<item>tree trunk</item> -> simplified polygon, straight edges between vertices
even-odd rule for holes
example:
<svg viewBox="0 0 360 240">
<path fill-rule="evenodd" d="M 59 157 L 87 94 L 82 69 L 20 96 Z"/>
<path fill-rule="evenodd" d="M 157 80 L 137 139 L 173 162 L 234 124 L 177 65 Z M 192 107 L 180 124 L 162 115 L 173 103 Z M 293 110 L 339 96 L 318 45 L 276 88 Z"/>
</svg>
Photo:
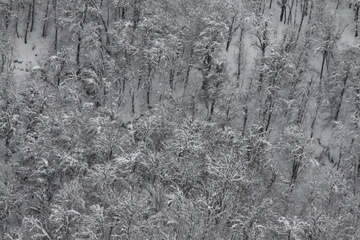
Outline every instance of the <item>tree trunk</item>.
<svg viewBox="0 0 360 240">
<path fill-rule="evenodd" d="M 135 0 L 135 2 L 133 8 L 133 29 L 134 31 L 138 28 L 137 27 L 140 20 L 140 11 L 141 13 L 140 6 L 141 8 L 140 4 L 141 0 Z"/>
<path fill-rule="evenodd" d="M 265 22 L 264 30 L 263 30 L 261 38 L 260 36 L 257 36 L 258 38 L 261 51 L 262 55 L 261 60 L 261 68 L 259 76 L 259 85 L 258 92 L 261 92 L 263 82 L 264 74 L 263 67 L 265 63 L 265 57 L 266 49 L 268 44 L 267 33 L 267 28 L 268 24 L 269 23 Z"/>
<path fill-rule="evenodd" d="M 43 26 L 42 37 L 46 37 L 47 28 L 48 24 L 48 20 L 49 6 L 50 0 L 47 0 L 45 14 Z"/>
<path fill-rule="evenodd" d="M 85 5 L 85 9 L 83 13 L 83 18 L 81 22 L 80 23 L 80 28 L 78 34 L 78 40 L 76 56 L 76 62 L 78 70 L 77 70 L 79 74 L 80 72 L 80 62 L 81 54 L 82 36 L 82 32 L 84 28 L 85 22 L 86 24 L 86 19 L 88 7 L 88 1 L 86 1 Z"/>
<path fill-rule="evenodd" d="M 282 0 L 281 5 L 280 21 L 281 23 L 283 20 L 284 18 L 284 23 L 286 23 L 286 6 L 287 0 Z"/>
<path fill-rule="evenodd" d="M 309 81 L 307 92 L 302 95 L 302 97 L 301 104 L 300 104 L 296 120 L 297 125 L 298 124 L 302 124 L 304 118 L 307 102 L 308 104 L 309 97 L 311 92 L 311 88 L 313 83 L 313 79 L 312 77 L 310 83 Z"/>
<path fill-rule="evenodd" d="M 58 30 L 57 13 L 57 0 L 53 0 L 54 17 L 55 32 L 54 35 L 54 49 L 56 53 L 57 51 L 58 35 Z"/>
<path fill-rule="evenodd" d="M 248 117 L 248 107 L 245 102 L 245 106 L 243 108 L 243 115 L 244 115 L 243 119 L 243 123 L 242 136 L 244 136 L 246 128 Z"/>
<path fill-rule="evenodd" d="M 226 51 L 228 51 L 231 43 L 233 32 L 233 25 L 234 27 L 235 17 L 236 15 L 231 18 L 231 23 L 229 27 L 228 36 L 226 46 Z"/>
<path fill-rule="evenodd" d="M 2 54 L 1 57 L 1 68 L 0 73 L 3 73 L 4 71 L 4 69 L 6 58 L 5 54 Z"/>
<path fill-rule="evenodd" d="M 328 51 L 326 50 L 325 49 L 323 53 L 323 57 L 322 64 L 320 74 L 320 79 L 324 78 L 323 77 L 324 66 L 326 61 L 327 61 Z"/>
<path fill-rule="evenodd" d="M 354 18 L 355 22 L 355 37 L 358 37 L 359 25 L 359 12 L 360 4 L 356 3 L 355 6 L 355 20 Z"/>
<path fill-rule="evenodd" d="M 346 86 L 349 74 L 349 69 L 346 73 L 346 74 L 343 80 L 343 87 L 340 94 L 340 98 L 339 103 L 337 107 L 336 112 L 334 119 L 336 121 L 338 121 L 338 119 L 341 107 L 345 92 L 346 88 Z"/>
<path fill-rule="evenodd" d="M 192 67 L 191 63 L 190 63 L 189 63 L 187 68 L 184 84 L 184 91 L 183 95 L 185 95 L 185 94 L 187 87 L 190 75 L 190 72 Z M 189 60 L 190 62 L 192 61 L 193 51 L 194 53 L 193 49 L 194 51 L 194 46 L 192 46 L 190 51 Z"/>
<path fill-rule="evenodd" d="M 31 23 L 30 32 L 34 31 L 33 30 L 34 25 L 35 13 L 35 0 L 32 1 L 31 16 Z"/>
<path fill-rule="evenodd" d="M 148 108 L 150 108 L 151 105 L 150 104 L 151 89 L 152 83 L 151 75 L 152 69 L 150 64 L 149 63 L 148 68 L 147 83 L 146 96 Z"/>
<path fill-rule="evenodd" d="M 80 59 L 81 45 L 82 39 L 81 34 L 82 34 L 80 30 L 78 33 L 78 41 L 76 55 L 76 63 L 78 70 L 80 67 Z"/>
<path fill-rule="evenodd" d="M 287 20 L 287 24 L 289 25 L 292 20 L 292 14 L 294 3 L 295 0 L 292 0 L 291 5 L 289 9 L 288 19 Z"/>
<path fill-rule="evenodd" d="M 30 21 L 32 10 L 32 3 L 30 3 L 29 8 L 27 20 L 25 32 L 24 39 L 24 43 L 27 44 L 27 36 L 29 29 Z"/>
<path fill-rule="evenodd" d="M 6 12 L 5 13 L 5 27 L 8 28 L 10 24 L 12 9 L 12 0 L 8 3 L 5 3 Z"/>
<path fill-rule="evenodd" d="M 131 105 L 132 109 L 131 107 L 132 111 L 132 114 L 135 114 L 135 89 L 132 90 L 131 103 L 132 103 Z"/>
<path fill-rule="evenodd" d="M 310 138 L 313 138 L 314 134 L 314 129 L 316 121 L 318 116 L 318 112 L 320 107 L 320 103 L 321 97 L 318 97 L 317 102 L 316 110 L 315 112 L 315 116 L 311 124 L 311 131 Z"/>
<path fill-rule="evenodd" d="M 121 9 L 121 19 L 124 20 L 125 20 L 126 16 L 126 8 L 124 5 Z"/>
<path fill-rule="evenodd" d="M 242 57 L 243 51 L 242 53 L 243 44 L 243 40 L 244 30 L 243 28 L 239 30 L 242 32 L 240 32 L 239 39 L 238 51 L 237 62 L 237 70 L 236 74 L 238 81 L 239 81 L 241 73 L 242 63 Z"/>
<path fill-rule="evenodd" d="M 169 75 L 169 81 L 170 89 L 173 90 L 174 90 L 174 69 L 171 67 Z"/>
<path fill-rule="evenodd" d="M 301 163 L 298 159 L 294 158 L 293 162 L 292 171 L 291 180 L 291 184 L 294 185 L 298 177 L 298 175 Z"/>
</svg>

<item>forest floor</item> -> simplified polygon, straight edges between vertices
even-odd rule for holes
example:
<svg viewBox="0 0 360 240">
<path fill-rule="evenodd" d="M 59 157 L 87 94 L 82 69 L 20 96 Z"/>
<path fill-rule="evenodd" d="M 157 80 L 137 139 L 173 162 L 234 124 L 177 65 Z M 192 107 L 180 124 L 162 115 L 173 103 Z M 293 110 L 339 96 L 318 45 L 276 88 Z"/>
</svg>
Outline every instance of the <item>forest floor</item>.
<svg viewBox="0 0 360 240">
<path fill-rule="evenodd" d="M 43 66 L 46 60 L 49 56 L 52 51 L 52 48 L 50 39 L 42 37 L 42 30 L 40 16 L 36 16 L 35 21 L 34 27 L 32 32 L 29 31 L 27 35 L 27 43 L 25 43 L 25 30 L 26 28 L 25 21 L 19 21 L 18 31 L 19 33 L 19 38 L 14 34 L 13 38 L 14 48 L 12 66 L 13 75 L 15 82 L 17 90 L 21 90 L 26 85 L 26 81 L 31 75 L 32 70 L 40 66 Z"/>
</svg>

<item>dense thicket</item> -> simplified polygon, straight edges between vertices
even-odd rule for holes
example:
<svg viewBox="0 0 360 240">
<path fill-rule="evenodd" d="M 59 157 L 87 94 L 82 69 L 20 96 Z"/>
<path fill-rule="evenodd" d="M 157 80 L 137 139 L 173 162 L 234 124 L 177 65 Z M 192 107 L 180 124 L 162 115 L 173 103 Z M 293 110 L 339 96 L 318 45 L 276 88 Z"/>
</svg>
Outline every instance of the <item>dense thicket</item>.
<svg viewBox="0 0 360 240">
<path fill-rule="evenodd" d="M 0 0 L 0 215 L 0 239 L 250 239 L 357 239 L 359 235 L 359 138 L 358 131 L 360 108 L 359 45 L 346 44 L 350 38 L 357 44 L 359 1 L 282 0 L 277 2 L 261 0 L 161 0 Z M 13 39 L 23 39 L 24 45 L 39 37 L 50 40 L 49 55 L 21 78 L 14 70 L 16 50 Z M 349 13 L 354 14 L 347 26 L 340 18 Z"/>
</svg>

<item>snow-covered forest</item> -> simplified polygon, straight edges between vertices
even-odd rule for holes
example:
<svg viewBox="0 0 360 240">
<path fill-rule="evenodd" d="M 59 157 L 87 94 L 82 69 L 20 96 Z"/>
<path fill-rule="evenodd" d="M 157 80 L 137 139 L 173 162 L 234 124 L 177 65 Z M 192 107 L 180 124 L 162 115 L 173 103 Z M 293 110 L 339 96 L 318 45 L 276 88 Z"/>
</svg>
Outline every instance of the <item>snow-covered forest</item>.
<svg viewBox="0 0 360 240">
<path fill-rule="evenodd" d="M 360 35 L 360 0 L 52 0 L 0 0 L 0 240 L 101 240 L 141 240 L 224 239 L 235 240 L 282 239 L 286 240 L 345 239 L 360 239 Z"/>
</svg>

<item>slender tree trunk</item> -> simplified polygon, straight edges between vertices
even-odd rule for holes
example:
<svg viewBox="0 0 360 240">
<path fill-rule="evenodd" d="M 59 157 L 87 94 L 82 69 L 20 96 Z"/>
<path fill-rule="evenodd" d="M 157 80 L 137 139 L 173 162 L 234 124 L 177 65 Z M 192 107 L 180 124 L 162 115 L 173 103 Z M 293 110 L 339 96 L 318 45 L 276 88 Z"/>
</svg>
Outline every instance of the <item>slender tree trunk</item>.
<svg viewBox="0 0 360 240">
<path fill-rule="evenodd" d="M 10 1 L 9 3 L 5 3 L 5 10 L 6 8 L 5 12 L 6 10 L 5 15 L 5 27 L 8 28 L 10 24 L 12 9 L 13 1 L 11 0 Z"/>
<path fill-rule="evenodd" d="M 315 116 L 311 124 L 311 131 L 310 138 L 313 138 L 314 134 L 314 129 L 316 121 L 318 116 L 318 112 L 320 107 L 320 99 L 322 98 L 318 97 L 316 109 L 315 114 Z"/>
<path fill-rule="evenodd" d="M 170 89 L 173 90 L 174 90 L 174 74 L 175 76 L 174 71 L 175 70 L 171 67 L 169 75 L 169 81 Z"/>
<path fill-rule="evenodd" d="M 50 0 L 47 0 L 45 14 L 43 26 L 42 37 L 46 37 L 47 28 L 48 24 L 48 20 L 49 6 Z"/>
<path fill-rule="evenodd" d="M 265 22 L 265 27 L 262 34 L 261 38 L 259 37 L 258 37 L 262 55 L 261 60 L 261 68 L 259 76 L 259 83 L 258 92 L 261 92 L 262 88 L 263 81 L 264 77 L 264 74 L 263 67 L 265 63 L 265 57 L 266 49 L 268 44 L 267 33 L 267 28 L 268 24 L 269 23 Z"/>
<path fill-rule="evenodd" d="M 264 122 L 265 122 L 264 131 L 267 132 L 269 128 L 271 122 L 273 111 L 274 104 L 274 100 L 272 94 L 273 93 L 269 94 L 268 95 L 265 104 L 265 110 L 263 114 Z"/>
<path fill-rule="evenodd" d="M 140 16 L 141 0 L 135 0 L 135 2 L 133 8 L 133 30 L 135 31 L 137 28 L 138 24 L 140 20 Z"/>
<path fill-rule="evenodd" d="M 82 34 L 80 30 L 78 33 L 78 41 L 76 55 L 76 63 L 78 70 L 80 67 L 80 59 L 81 45 L 82 39 L 81 34 Z"/>
<path fill-rule="evenodd" d="M 0 73 L 3 73 L 4 72 L 4 68 L 6 59 L 5 54 L 2 54 L 1 57 L 1 69 Z"/>
<path fill-rule="evenodd" d="M 244 29 L 242 28 L 239 30 L 241 31 L 239 35 L 239 43 L 238 48 L 237 65 L 237 73 L 236 71 L 237 80 L 239 81 L 241 73 L 242 63 L 243 45 L 243 41 Z"/>
<path fill-rule="evenodd" d="M 291 184 L 294 185 L 298 177 L 298 175 L 301 163 L 298 159 L 294 158 L 293 162 L 292 171 L 291 180 Z"/>
<path fill-rule="evenodd" d="M 193 64 L 189 63 L 187 68 L 184 84 L 184 91 L 183 95 L 185 95 L 189 79 L 190 75 L 191 67 L 192 69 L 192 65 Z M 190 52 L 189 59 L 190 63 L 192 61 L 192 57 L 194 52 L 194 46 L 192 46 Z"/>
<path fill-rule="evenodd" d="M 325 49 L 323 53 L 323 57 L 322 64 L 320 74 L 320 79 L 324 78 L 323 77 L 324 66 L 326 61 L 327 61 L 328 51 L 326 50 Z"/>
<path fill-rule="evenodd" d="M 34 27 L 35 12 L 35 0 L 32 1 L 31 16 L 31 23 L 30 32 L 32 32 Z"/>
<path fill-rule="evenodd" d="M 233 30 L 235 19 L 236 15 L 231 18 L 231 22 L 229 28 L 227 41 L 226 46 L 226 51 L 228 51 L 232 40 Z"/>
<path fill-rule="evenodd" d="M 299 108 L 296 121 L 297 124 L 302 124 L 303 122 L 304 117 L 307 103 L 308 103 L 309 97 L 311 92 L 311 88 L 313 83 L 313 79 L 312 77 L 310 83 L 309 81 L 307 92 L 302 95 L 302 99 Z"/>
<path fill-rule="evenodd" d="M 292 14 L 294 3 L 295 0 L 292 0 L 291 5 L 289 9 L 288 19 L 287 20 L 287 24 L 289 25 L 292 20 Z"/>
<path fill-rule="evenodd" d="M 286 23 L 286 8 L 287 0 L 282 0 L 281 5 L 280 21 L 281 23 L 283 20 L 284 18 L 284 23 Z"/>
<path fill-rule="evenodd" d="M 309 15 L 308 14 L 308 0 L 302 0 L 301 7 L 301 19 L 299 27 L 297 36 L 296 41 L 297 42 L 300 36 L 300 34 L 303 24 L 305 16 Z"/>
<path fill-rule="evenodd" d="M 308 21 L 310 22 L 312 18 L 312 13 L 314 5 L 312 2 L 313 1 L 308 0 L 308 4 L 310 5 L 309 16 Z"/>
<path fill-rule="evenodd" d="M 131 102 L 132 104 L 131 103 L 132 109 L 131 107 L 132 111 L 132 114 L 135 114 L 135 89 L 133 89 L 131 94 L 132 94 L 131 98 Z"/>
<path fill-rule="evenodd" d="M 80 23 L 80 28 L 78 34 L 78 40 L 76 56 L 76 62 L 78 70 L 77 70 L 79 74 L 80 72 L 80 63 L 81 53 L 82 37 L 82 33 L 84 28 L 85 22 L 86 24 L 86 19 L 88 7 L 88 1 L 86 1 L 85 5 L 85 9 L 83 13 L 83 18 L 81 22 Z"/>
<path fill-rule="evenodd" d="M 337 107 L 336 112 L 334 119 L 336 121 L 338 121 L 338 119 L 342 103 L 346 89 L 347 82 L 349 74 L 349 69 L 346 73 L 346 74 L 343 80 L 343 86 L 340 94 L 340 98 L 339 103 Z"/>
<path fill-rule="evenodd" d="M 19 19 L 18 21 L 18 16 L 16 16 L 15 23 L 15 32 L 18 39 L 20 37 L 18 31 L 18 23 Z"/>
<path fill-rule="evenodd" d="M 30 3 L 29 8 L 27 20 L 25 32 L 24 39 L 24 43 L 27 44 L 27 36 L 29 29 L 30 22 L 32 10 L 32 3 Z"/>
<path fill-rule="evenodd" d="M 302 14 L 300 23 L 298 31 L 297 41 L 299 38 L 300 34 L 303 24 L 303 23 L 305 16 L 306 15 Z"/>
<path fill-rule="evenodd" d="M 109 27 L 110 21 L 110 9 L 108 4 L 107 6 L 107 16 L 106 23 L 107 29 Z"/>
<path fill-rule="evenodd" d="M 55 32 L 54 37 L 54 48 L 55 52 L 57 52 L 58 36 L 58 30 L 57 13 L 57 0 L 53 0 L 54 17 Z"/>
<path fill-rule="evenodd" d="M 358 37 L 359 25 L 359 12 L 360 4 L 358 3 L 356 3 L 355 6 L 355 20 L 354 18 L 355 22 L 355 37 Z"/>
<path fill-rule="evenodd" d="M 11 152 L 10 150 L 10 146 L 11 138 L 13 134 L 13 130 L 12 130 L 10 117 L 8 113 L 6 113 L 5 116 L 6 123 L 5 132 L 5 144 L 6 152 L 6 156 L 8 156 L 8 151 L 9 152 Z M 8 160 L 8 157 L 6 159 Z"/>
<path fill-rule="evenodd" d="M 338 0 L 337 2 L 336 9 L 338 9 L 340 5 L 341 0 Z"/>
<path fill-rule="evenodd" d="M 244 136 L 246 128 L 248 117 L 248 107 L 246 102 L 245 105 L 243 108 L 243 123 L 242 136 Z"/>
<path fill-rule="evenodd" d="M 124 5 L 121 9 L 121 19 L 124 20 L 125 20 L 126 16 L 126 8 Z"/>
<path fill-rule="evenodd" d="M 139 90 L 141 88 L 142 78 L 142 73 L 140 73 L 140 74 L 137 86 L 137 90 Z"/>
<path fill-rule="evenodd" d="M 296 0 L 295 4 L 294 17 L 294 26 L 296 26 L 297 18 L 297 14 L 298 4 L 298 0 Z"/>
<path fill-rule="evenodd" d="M 149 109 L 151 105 L 150 104 L 151 93 L 152 85 L 152 77 L 151 79 L 152 68 L 150 63 L 148 63 L 147 71 L 148 69 L 146 84 L 146 98 L 148 107 Z"/>
</svg>

